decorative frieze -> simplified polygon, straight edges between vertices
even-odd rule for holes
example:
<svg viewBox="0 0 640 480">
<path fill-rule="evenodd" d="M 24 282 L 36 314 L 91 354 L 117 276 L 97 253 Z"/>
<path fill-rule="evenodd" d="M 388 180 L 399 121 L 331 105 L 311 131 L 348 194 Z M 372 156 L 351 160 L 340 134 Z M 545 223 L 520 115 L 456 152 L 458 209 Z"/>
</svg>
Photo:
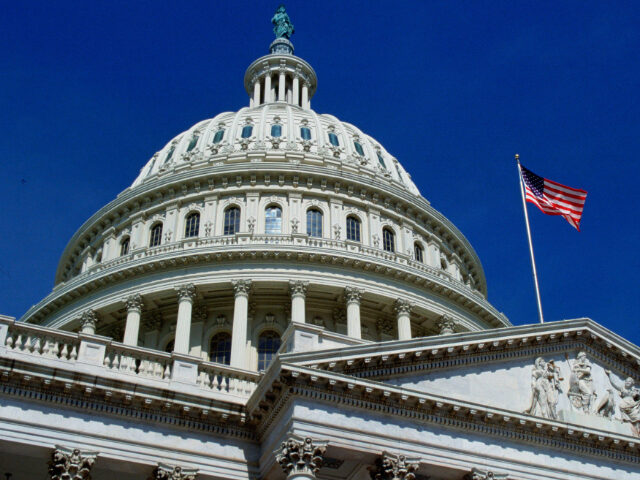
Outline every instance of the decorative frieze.
<svg viewBox="0 0 640 480">
<path fill-rule="evenodd" d="M 608 376 L 611 384 L 619 393 L 621 399 L 618 404 L 623 422 L 627 422 L 631 424 L 632 430 L 635 436 L 640 436 L 640 389 L 635 385 L 635 381 L 629 376 L 623 383 L 615 378 L 609 370 L 605 370 Z"/>
<path fill-rule="evenodd" d="M 410 459 L 403 455 L 384 452 L 382 457 L 378 458 L 374 467 L 370 468 L 371 480 L 415 480 L 416 476 L 415 473 L 419 467 L 419 459 Z"/>
<path fill-rule="evenodd" d="M 142 297 L 138 294 L 133 294 L 126 297 L 124 301 L 126 310 L 128 311 L 137 311 L 139 314 L 141 311 L 143 306 Z"/>
<path fill-rule="evenodd" d="M 77 480 L 90 479 L 90 475 L 91 469 L 98 454 L 97 452 L 83 451 L 76 448 L 73 449 L 61 446 L 56 446 L 49 464 L 49 475 L 51 480 Z"/>
<path fill-rule="evenodd" d="M 289 439 L 281 444 L 281 448 L 277 451 L 276 459 L 289 479 L 297 475 L 310 475 L 313 479 L 323 464 L 323 456 L 326 450 L 326 442 L 321 442 L 315 441 L 308 437 L 303 440 L 294 437 L 290 437 Z"/>
<path fill-rule="evenodd" d="M 152 475 L 148 480 L 195 480 L 197 475 L 198 469 L 187 469 L 182 467 L 159 463 L 157 467 L 153 471 Z"/>
<path fill-rule="evenodd" d="M 196 292 L 194 284 L 190 283 L 181 285 L 175 287 L 178 297 L 179 301 L 188 300 L 193 301 L 196 295 Z"/>
<path fill-rule="evenodd" d="M 577 358 L 573 363 L 569 362 L 571 367 L 571 373 L 569 381 L 569 389 L 567 394 L 573 407 L 577 410 L 586 413 L 591 413 L 597 396 L 595 392 L 591 372 L 591 364 L 585 352 L 583 351 L 578 353 Z"/>
<path fill-rule="evenodd" d="M 531 402 L 529 407 L 524 413 L 543 417 L 554 420 L 558 418 L 556 408 L 561 388 L 560 381 L 564 379 L 560 377 L 560 369 L 556 367 L 553 361 L 546 362 L 543 358 L 539 357 L 535 361 L 531 376 Z"/>
</svg>

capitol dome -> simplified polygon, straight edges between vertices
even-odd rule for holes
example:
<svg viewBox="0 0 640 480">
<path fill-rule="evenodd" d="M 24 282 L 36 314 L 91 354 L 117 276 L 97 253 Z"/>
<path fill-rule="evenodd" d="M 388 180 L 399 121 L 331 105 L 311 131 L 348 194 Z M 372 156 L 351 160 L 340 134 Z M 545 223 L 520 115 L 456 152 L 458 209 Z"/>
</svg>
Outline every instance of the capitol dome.
<svg viewBox="0 0 640 480">
<path fill-rule="evenodd" d="M 366 343 L 509 326 L 509 321 L 486 300 L 487 288 L 481 263 L 470 244 L 456 227 L 423 198 L 407 171 L 380 143 L 351 124 L 311 110 L 311 100 L 317 89 L 317 75 L 308 63 L 293 54 L 293 46 L 287 38 L 277 38 L 270 47 L 271 53 L 254 61 L 245 72 L 244 81 L 250 104 L 236 112 L 226 112 L 198 123 L 171 140 L 146 163 L 131 186 L 86 221 L 69 242 L 60 260 L 53 292 L 24 315 L 24 321 L 65 330 L 78 330 L 107 336 L 127 344 L 191 355 L 251 370 L 263 370 L 280 346 L 282 335 L 290 323 L 308 323 L 325 330 L 326 334 Z M 268 352 L 261 347 L 269 339 Z"/>
</svg>

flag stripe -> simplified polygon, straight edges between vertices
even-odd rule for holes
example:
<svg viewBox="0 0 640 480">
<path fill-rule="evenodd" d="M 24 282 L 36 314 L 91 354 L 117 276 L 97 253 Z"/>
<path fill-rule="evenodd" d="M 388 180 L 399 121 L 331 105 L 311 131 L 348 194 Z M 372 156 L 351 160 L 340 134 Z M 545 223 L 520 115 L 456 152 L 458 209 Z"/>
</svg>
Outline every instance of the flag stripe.
<svg viewBox="0 0 640 480">
<path fill-rule="evenodd" d="M 558 215 L 562 216 L 573 226 L 579 231 L 579 226 L 587 194 L 585 190 L 572 188 L 539 176 L 520 165 L 521 178 L 525 186 L 526 194 L 526 201 L 534 204 L 544 213 L 550 215 Z"/>
</svg>

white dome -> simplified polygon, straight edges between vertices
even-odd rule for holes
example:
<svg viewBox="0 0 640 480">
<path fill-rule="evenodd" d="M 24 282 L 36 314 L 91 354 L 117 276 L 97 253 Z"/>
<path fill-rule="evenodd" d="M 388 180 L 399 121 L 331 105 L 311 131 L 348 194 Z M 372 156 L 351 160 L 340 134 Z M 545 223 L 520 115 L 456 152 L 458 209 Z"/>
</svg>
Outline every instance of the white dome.
<svg viewBox="0 0 640 480">
<path fill-rule="evenodd" d="M 351 124 L 341 121 L 332 115 L 318 114 L 312 110 L 281 102 L 273 102 L 254 107 L 243 108 L 237 112 L 226 112 L 196 124 L 170 141 L 147 162 L 132 185 L 134 187 L 158 175 L 162 175 L 189 164 L 195 168 L 199 165 L 208 166 L 211 161 L 215 165 L 235 160 L 229 156 L 235 152 L 249 154 L 258 152 L 267 153 L 297 152 L 303 155 L 302 162 L 335 166 L 336 161 L 351 168 L 355 167 L 362 173 L 370 177 L 375 177 L 385 182 L 395 182 L 414 194 L 419 195 L 419 191 L 402 165 L 378 142 Z M 281 136 L 276 137 L 271 136 L 273 125 L 280 127 Z M 302 138 L 302 128 L 308 128 L 311 137 L 308 141 Z M 242 138 L 243 129 L 248 126 L 252 127 L 248 138 Z M 330 134 L 336 135 L 338 145 L 333 145 L 330 140 Z M 285 154 L 284 160 L 289 161 Z"/>
</svg>

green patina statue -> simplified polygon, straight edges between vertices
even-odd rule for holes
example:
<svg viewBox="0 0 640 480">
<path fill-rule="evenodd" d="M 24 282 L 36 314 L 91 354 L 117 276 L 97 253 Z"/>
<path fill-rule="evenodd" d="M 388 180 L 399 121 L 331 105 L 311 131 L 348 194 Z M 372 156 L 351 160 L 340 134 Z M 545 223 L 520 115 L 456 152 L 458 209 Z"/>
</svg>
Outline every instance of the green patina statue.
<svg viewBox="0 0 640 480">
<path fill-rule="evenodd" d="M 274 33 L 277 38 L 285 38 L 289 39 L 294 32 L 294 27 L 287 13 L 284 5 L 280 5 L 276 11 L 271 21 L 274 26 Z"/>
</svg>

